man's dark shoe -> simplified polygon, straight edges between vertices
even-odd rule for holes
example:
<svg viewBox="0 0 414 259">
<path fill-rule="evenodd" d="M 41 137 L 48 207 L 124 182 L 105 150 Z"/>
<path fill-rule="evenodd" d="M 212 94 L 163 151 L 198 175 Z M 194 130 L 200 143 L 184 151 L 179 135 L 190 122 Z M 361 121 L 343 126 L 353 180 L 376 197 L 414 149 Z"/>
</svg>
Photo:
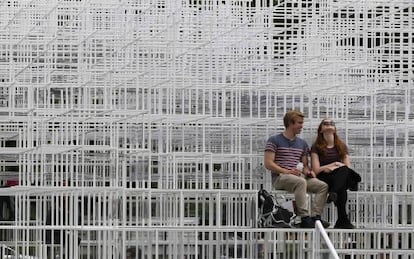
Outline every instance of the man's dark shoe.
<svg viewBox="0 0 414 259">
<path fill-rule="evenodd" d="M 325 202 L 329 203 L 333 202 L 336 203 L 337 199 L 337 193 L 333 192 L 329 192 L 327 197 L 327 201 Z"/>
<path fill-rule="evenodd" d="M 301 218 L 301 220 L 300 227 L 303 228 L 314 228 L 315 226 L 314 222 L 312 218 L 308 216 L 305 216 Z"/>
<path fill-rule="evenodd" d="M 320 215 L 317 215 L 311 218 L 314 220 L 315 223 L 318 219 L 320 222 L 321 222 L 324 228 L 328 228 L 330 225 L 330 223 L 326 221 L 322 220 Z"/>
</svg>

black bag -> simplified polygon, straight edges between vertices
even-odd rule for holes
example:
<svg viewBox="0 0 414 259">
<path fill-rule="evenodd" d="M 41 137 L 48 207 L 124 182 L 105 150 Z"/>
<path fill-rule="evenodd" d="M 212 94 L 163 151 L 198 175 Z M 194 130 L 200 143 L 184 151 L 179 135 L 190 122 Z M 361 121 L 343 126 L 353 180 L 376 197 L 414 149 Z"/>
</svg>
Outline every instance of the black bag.
<svg viewBox="0 0 414 259">
<path fill-rule="evenodd" d="M 353 169 L 349 168 L 348 167 L 348 172 L 349 174 L 347 184 L 348 189 L 352 191 L 358 191 L 358 183 L 361 182 L 361 176 L 356 172 Z"/>
<path fill-rule="evenodd" d="M 294 220 L 295 216 L 292 212 L 280 206 L 277 202 L 273 195 L 272 195 L 262 188 L 258 193 L 259 218 L 258 223 L 259 227 L 268 228 L 291 228 Z"/>
</svg>

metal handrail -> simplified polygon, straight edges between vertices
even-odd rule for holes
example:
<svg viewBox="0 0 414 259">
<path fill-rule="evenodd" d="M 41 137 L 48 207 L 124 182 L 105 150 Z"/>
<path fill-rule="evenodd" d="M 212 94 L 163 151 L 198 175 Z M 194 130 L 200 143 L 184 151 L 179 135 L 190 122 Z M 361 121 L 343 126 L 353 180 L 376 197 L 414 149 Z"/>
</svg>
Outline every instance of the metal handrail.
<svg viewBox="0 0 414 259">
<path fill-rule="evenodd" d="M 331 241 L 320 220 L 317 220 L 315 223 L 315 236 L 314 241 L 318 240 L 318 242 L 315 242 L 315 247 L 318 243 L 320 248 L 321 244 L 320 239 L 318 233 L 320 233 L 320 237 L 321 235 L 326 244 L 330 254 L 334 259 L 339 259 L 338 253 L 337 252 Z M 319 250 L 318 249 L 314 249 L 315 253 Z M 317 258 L 319 257 L 314 257 Z"/>
</svg>

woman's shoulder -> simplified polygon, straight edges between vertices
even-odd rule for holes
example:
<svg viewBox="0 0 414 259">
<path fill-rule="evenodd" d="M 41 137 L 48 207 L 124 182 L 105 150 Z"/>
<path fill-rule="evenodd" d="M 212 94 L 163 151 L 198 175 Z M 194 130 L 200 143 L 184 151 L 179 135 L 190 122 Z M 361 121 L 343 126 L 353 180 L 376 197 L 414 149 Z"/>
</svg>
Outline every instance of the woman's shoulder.
<svg viewBox="0 0 414 259">
<path fill-rule="evenodd" d="M 311 148 L 311 152 L 317 152 L 318 150 L 318 148 L 315 141 L 314 143 L 312 143 L 310 150 Z"/>
</svg>

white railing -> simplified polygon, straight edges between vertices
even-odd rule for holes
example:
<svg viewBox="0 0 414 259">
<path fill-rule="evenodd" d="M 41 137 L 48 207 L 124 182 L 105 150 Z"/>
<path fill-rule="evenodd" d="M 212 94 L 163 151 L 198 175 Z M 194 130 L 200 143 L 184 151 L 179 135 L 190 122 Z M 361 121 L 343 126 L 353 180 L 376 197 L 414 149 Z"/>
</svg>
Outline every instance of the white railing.
<svg viewBox="0 0 414 259">
<path fill-rule="evenodd" d="M 338 253 L 337 252 L 327 233 L 324 228 L 321 222 L 319 220 L 315 222 L 315 228 L 314 257 L 312 257 L 316 259 L 319 258 L 326 258 L 322 255 L 326 254 L 329 254 L 329 258 L 338 259 L 339 259 Z M 326 246 L 326 249 L 323 249 L 323 246 Z M 323 250 L 327 250 L 327 252 L 325 251 Z"/>
</svg>

